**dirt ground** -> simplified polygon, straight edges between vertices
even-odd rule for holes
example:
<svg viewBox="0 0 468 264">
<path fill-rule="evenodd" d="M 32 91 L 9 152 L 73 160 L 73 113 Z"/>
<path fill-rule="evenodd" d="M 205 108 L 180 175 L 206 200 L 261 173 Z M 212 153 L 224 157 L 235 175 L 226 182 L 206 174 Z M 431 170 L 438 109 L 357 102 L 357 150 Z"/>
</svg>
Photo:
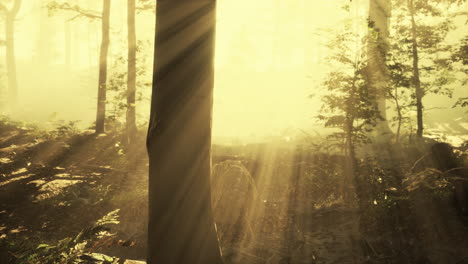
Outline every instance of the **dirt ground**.
<svg viewBox="0 0 468 264">
<path fill-rule="evenodd" d="M 112 134 L 97 136 L 88 132 L 64 137 L 45 138 L 30 129 L 4 128 L 0 132 L 0 263 L 13 263 L 22 250 L 46 243 L 55 243 L 61 239 L 75 235 L 109 212 L 119 208 L 120 223 L 112 229 L 117 234 L 115 241 L 97 250 L 102 253 L 118 257 L 122 261 L 128 259 L 145 260 L 147 201 L 147 163 L 143 132 L 138 146 L 126 149 L 120 142 L 120 136 Z M 316 165 L 332 161 L 304 155 L 303 151 L 283 146 L 255 145 L 232 148 L 215 145 L 213 161 L 213 207 L 223 254 L 227 263 L 303 264 L 324 263 L 336 264 L 357 263 L 400 263 L 380 251 L 379 244 L 362 232 L 362 219 L 357 203 L 345 203 L 337 194 L 337 184 L 326 184 L 336 177 L 338 168 L 326 167 L 329 171 L 318 172 Z M 467 228 L 451 210 L 439 214 L 453 214 L 434 221 L 432 226 L 426 215 L 415 213 L 421 236 L 424 241 L 418 242 L 428 255 L 427 261 L 417 263 L 468 263 Z M 432 231 L 435 227 L 440 234 L 433 237 Z M 436 212 L 431 219 L 442 218 Z M 235 223 L 231 219 L 241 219 Z"/>
</svg>

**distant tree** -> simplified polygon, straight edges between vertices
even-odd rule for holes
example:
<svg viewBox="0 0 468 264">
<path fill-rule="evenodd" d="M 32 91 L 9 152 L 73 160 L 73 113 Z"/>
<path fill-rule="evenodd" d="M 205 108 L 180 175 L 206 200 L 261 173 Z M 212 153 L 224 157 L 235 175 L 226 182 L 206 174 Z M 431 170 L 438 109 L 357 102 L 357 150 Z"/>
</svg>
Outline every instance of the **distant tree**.
<svg viewBox="0 0 468 264">
<path fill-rule="evenodd" d="M 98 89 L 97 106 L 96 125 L 95 130 L 96 134 L 104 133 L 105 129 L 106 102 L 107 95 L 106 97 L 107 89 L 106 91 L 107 79 L 107 61 L 108 51 L 110 39 L 110 10 L 111 0 L 103 0 L 102 19 L 102 35 L 100 51 L 99 64 L 99 74 Z"/>
<path fill-rule="evenodd" d="M 353 33 L 347 28 L 344 32 L 338 33 L 328 46 L 332 53 L 328 60 L 331 65 L 333 70 L 330 71 L 325 80 L 324 85 L 328 92 L 323 98 L 323 105 L 318 119 L 323 121 L 326 127 L 335 128 L 336 132 L 332 133 L 329 138 L 337 142 L 339 146 L 343 148 L 348 158 L 348 166 L 347 171 L 350 175 L 346 176 L 344 185 L 349 186 L 352 182 L 357 165 L 355 146 L 360 144 L 370 142 L 369 134 L 375 126 L 379 117 L 379 112 L 375 103 L 376 98 L 374 92 L 370 91 L 367 69 L 368 57 L 367 47 L 375 39 Z"/>
<path fill-rule="evenodd" d="M 422 138 L 423 134 L 423 108 L 422 99 L 424 95 L 421 85 L 419 64 L 419 60 L 417 30 L 417 26 L 415 20 L 415 13 L 416 13 L 413 0 L 408 0 L 408 10 L 411 17 L 411 40 L 412 46 L 413 66 L 412 71 L 413 69 L 413 75 L 412 80 L 415 90 L 416 103 L 417 113 L 417 136 Z"/>
<path fill-rule="evenodd" d="M 111 124 L 115 127 L 120 126 L 122 123 L 124 126 L 118 129 L 126 129 L 126 124 L 128 105 L 128 91 L 127 87 L 128 79 L 128 55 L 126 51 L 125 54 L 121 54 L 112 59 L 112 63 L 109 67 L 109 73 L 107 86 L 108 96 L 108 109 L 106 118 L 107 126 Z M 152 75 L 151 68 L 148 66 L 150 58 L 146 56 L 148 49 L 152 48 L 153 43 L 149 41 L 144 41 L 138 40 L 136 47 L 136 87 L 139 88 L 135 90 L 135 104 L 149 99 L 147 92 L 151 90 L 152 82 Z M 138 121 L 139 113 L 135 111 L 136 121 Z"/>
<path fill-rule="evenodd" d="M 7 90 L 5 76 L 6 78 L 4 71 L 4 67 L 0 66 L 0 112 L 6 111 L 7 109 L 8 104 L 8 100 L 7 96 L 8 92 Z"/>
<path fill-rule="evenodd" d="M 135 20 L 136 8 L 136 4 L 135 0 L 128 0 L 127 13 L 128 42 L 128 63 L 127 86 L 127 105 L 126 124 L 126 128 L 127 144 L 130 145 L 132 144 L 136 135 L 137 130 L 136 123 L 136 113 L 135 108 L 136 104 L 135 100 L 136 92 L 136 51 L 137 47 L 136 34 Z"/>
<path fill-rule="evenodd" d="M 71 47 L 72 43 L 71 35 L 72 31 L 71 26 L 71 22 L 69 21 L 68 20 L 65 24 L 65 65 L 67 70 L 69 71 L 71 67 L 72 51 Z"/>
<path fill-rule="evenodd" d="M 136 133 L 136 89 L 137 83 L 136 81 L 137 69 L 136 65 L 137 61 L 136 57 L 137 49 L 135 22 L 136 11 L 140 12 L 145 11 L 151 11 L 155 10 L 154 2 L 147 0 L 128 0 L 127 7 L 128 45 L 128 59 L 126 60 L 127 66 L 127 72 L 125 73 L 126 81 L 127 90 L 126 95 L 127 102 L 125 106 L 127 110 L 126 117 L 126 127 L 127 143 L 131 143 L 132 139 Z M 100 65 L 98 103 L 96 121 L 96 129 L 97 133 L 102 133 L 104 129 L 106 117 L 106 108 L 107 94 L 109 84 L 106 82 L 105 89 L 102 88 L 104 84 L 104 78 L 107 78 L 107 66 L 104 74 L 104 63 L 103 58 L 108 58 L 102 53 L 107 53 L 108 44 L 101 43 Z M 74 12 L 75 16 L 70 19 L 71 20 L 81 17 L 92 19 L 103 19 L 103 42 L 107 39 L 105 36 L 108 27 L 104 26 L 105 18 L 105 8 L 101 14 L 95 11 L 85 9 L 77 5 L 73 5 L 67 2 L 51 1 L 49 4 L 49 10 L 62 10 Z M 120 83 L 119 78 L 124 76 L 118 73 L 113 80 L 114 84 Z M 124 62 L 121 57 L 116 61 Z M 116 86 L 113 90 L 119 90 Z"/>
<path fill-rule="evenodd" d="M 78 5 L 73 5 L 67 2 L 59 1 L 50 1 L 48 5 L 49 12 L 54 12 L 58 10 L 73 12 L 75 15 L 71 20 L 81 17 L 92 19 L 101 19 L 101 30 L 102 36 L 101 41 L 99 61 L 99 72 L 98 87 L 97 106 L 95 130 L 96 134 L 105 133 L 106 106 L 107 90 L 107 60 L 110 41 L 110 14 L 111 0 L 103 0 L 103 7 L 101 13 L 91 10 L 84 9 Z"/>
<path fill-rule="evenodd" d="M 457 80 L 454 76 L 450 54 L 451 46 L 445 43 L 447 34 L 453 29 L 453 24 L 446 12 L 451 6 L 461 4 L 464 0 L 394 0 L 395 21 L 398 21 L 394 29 L 395 33 L 394 43 L 392 53 L 405 53 L 408 59 L 402 63 L 410 66 L 412 76 L 410 84 L 413 90 L 412 96 L 414 100 L 413 106 L 416 108 L 417 126 L 416 134 L 419 139 L 423 136 L 424 126 L 423 117 L 424 111 L 423 100 L 424 96 L 430 93 L 445 95 L 451 97 L 453 92 L 450 85 Z"/>
<path fill-rule="evenodd" d="M 11 105 L 14 109 L 17 105 L 18 101 L 18 88 L 16 67 L 15 50 L 15 20 L 21 6 L 22 0 L 4 0 L 0 2 L 0 12 L 3 16 L 5 21 L 5 40 L 4 42 L 6 50 L 6 63 L 8 82 L 8 87 L 9 93 L 8 97 Z M 11 3 L 11 7 L 9 9 L 8 4 Z"/>
<path fill-rule="evenodd" d="M 211 166 L 211 124 L 214 76 L 214 47 L 216 16 L 216 0 L 192 1 L 158 1 L 156 20 L 155 63 L 150 121 L 147 142 L 149 157 L 149 193 L 148 264 L 168 263 L 175 264 L 218 264 L 223 263 L 221 256 L 212 215 L 210 182 Z"/>
<path fill-rule="evenodd" d="M 35 53 L 32 59 L 34 64 L 39 64 L 44 66 L 37 70 L 44 71 L 48 69 L 56 49 L 55 45 L 54 40 L 58 32 L 55 23 L 51 23 L 49 15 L 49 10 L 43 7 L 46 0 L 37 0 L 39 1 L 34 1 L 33 12 L 38 14 L 38 20 L 36 20 L 37 25 L 37 34 L 35 40 Z M 68 25 L 71 22 L 67 22 Z"/>
<path fill-rule="evenodd" d="M 387 90 L 387 97 L 393 101 L 396 114 L 397 115 L 393 118 L 393 122 L 396 123 L 396 127 L 395 142 L 399 144 L 401 136 L 403 125 L 410 125 L 411 121 L 409 117 L 409 112 L 411 108 L 411 102 L 410 93 L 409 89 L 411 81 L 410 69 L 408 69 L 408 66 L 400 62 L 397 57 L 390 56 L 390 60 L 388 62 L 388 66 L 390 73 L 391 81 Z"/>
<path fill-rule="evenodd" d="M 386 57 L 388 50 L 389 24 L 391 13 L 391 0 L 369 0 L 369 14 L 368 23 L 369 37 L 373 38 L 368 47 L 368 76 L 370 92 L 375 93 L 376 102 L 375 103 L 379 113 L 380 117 L 377 121 L 374 131 L 376 134 L 375 140 L 388 141 L 392 134 L 387 118 L 386 93 L 390 81 L 389 74 L 386 64 Z"/>
<path fill-rule="evenodd" d="M 464 73 L 464 77 L 461 82 L 461 86 L 466 86 L 468 83 L 468 35 L 461 40 L 461 41 L 458 47 L 456 47 L 455 51 L 452 56 L 452 60 L 455 62 L 460 64 L 460 71 Z M 468 107 L 468 97 L 462 97 L 457 99 L 457 101 L 453 107 L 461 106 L 462 107 Z"/>
</svg>

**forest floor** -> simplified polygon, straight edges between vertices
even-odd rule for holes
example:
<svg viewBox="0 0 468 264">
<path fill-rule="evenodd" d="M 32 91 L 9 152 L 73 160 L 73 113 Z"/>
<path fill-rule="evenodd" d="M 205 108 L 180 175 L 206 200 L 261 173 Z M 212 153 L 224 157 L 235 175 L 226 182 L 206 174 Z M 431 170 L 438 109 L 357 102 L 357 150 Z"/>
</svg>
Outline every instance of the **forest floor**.
<svg viewBox="0 0 468 264">
<path fill-rule="evenodd" d="M 143 132 L 139 138 L 139 142 L 130 150 L 121 145 L 121 135 L 111 133 L 98 136 L 91 133 L 50 134 L 46 135 L 36 129 L 16 126 L 0 125 L 0 263 L 16 263 L 41 245 L 55 245 L 61 240 L 74 237 L 91 226 L 109 212 L 119 209 L 119 224 L 111 227 L 116 236 L 95 248 L 87 249 L 119 258 L 121 262 L 127 259 L 141 260 L 145 258 L 147 206 L 147 173 L 148 167 Z M 397 261 L 391 261 L 388 251 L 380 250 L 378 239 L 362 233 L 362 217 L 356 203 L 345 203 L 337 194 L 340 185 L 335 183 L 340 171 L 335 164 L 342 161 L 338 155 L 315 157 L 313 162 L 307 162 L 311 157 L 287 145 L 261 144 L 244 146 L 213 146 L 214 159 L 213 177 L 220 179 L 213 186 L 214 213 L 218 228 L 223 252 L 227 263 L 309 264 L 318 263 L 342 264 L 351 263 L 401 263 Z M 443 250 L 445 253 L 431 253 L 430 262 L 419 263 L 468 263 L 468 228 L 449 210 L 450 217 L 434 222 L 433 226 L 446 235 L 440 236 L 446 239 L 423 246 L 426 250 Z M 242 218 L 242 224 L 232 223 L 232 217 Z M 427 241 L 431 239 L 432 232 L 423 232 Z M 456 233 L 456 238 L 452 239 L 452 233 Z M 445 248 L 437 247 L 442 243 Z"/>
</svg>

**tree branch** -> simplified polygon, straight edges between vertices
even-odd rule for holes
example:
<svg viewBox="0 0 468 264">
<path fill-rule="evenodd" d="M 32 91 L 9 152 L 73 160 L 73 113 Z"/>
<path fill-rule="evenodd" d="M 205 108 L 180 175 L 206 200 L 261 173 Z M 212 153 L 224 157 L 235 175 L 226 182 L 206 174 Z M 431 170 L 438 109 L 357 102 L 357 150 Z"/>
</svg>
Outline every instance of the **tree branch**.
<svg viewBox="0 0 468 264">
<path fill-rule="evenodd" d="M 148 11 L 153 11 L 153 13 L 156 9 L 156 5 L 154 1 L 152 0 L 139 0 L 137 3 L 136 10 L 137 12 Z"/>
<path fill-rule="evenodd" d="M 5 14 L 6 15 L 15 17 L 17 14 L 21 6 L 22 0 L 14 0 L 13 5 L 10 11 L 8 8 L 4 5 L 6 4 L 0 3 L 0 12 L 4 12 Z"/>
<path fill-rule="evenodd" d="M 48 5 L 48 9 L 51 10 L 62 10 L 77 13 L 77 15 L 70 20 L 72 20 L 77 18 L 78 17 L 84 17 L 92 19 L 102 19 L 102 16 L 97 12 L 90 10 L 85 10 L 80 7 L 77 5 L 72 6 L 68 3 L 58 3 L 54 1 L 55 2 L 50 2 Z"/>
<path fill-rule="evenodd" d="M 15 0 L 12 8 L 9 13 L 11 14 L 9 15 L 16 16 L 21 6 L 22 0 Z"/>
<path fill-rule="evenodd" d="M 136 7 L 136 9 L 138 12 L 147 11 L 153 11 L 155 10 L 155 6 L 154 5 L 146 4 L 144 5 L 143 5 Z"/>
</svg>

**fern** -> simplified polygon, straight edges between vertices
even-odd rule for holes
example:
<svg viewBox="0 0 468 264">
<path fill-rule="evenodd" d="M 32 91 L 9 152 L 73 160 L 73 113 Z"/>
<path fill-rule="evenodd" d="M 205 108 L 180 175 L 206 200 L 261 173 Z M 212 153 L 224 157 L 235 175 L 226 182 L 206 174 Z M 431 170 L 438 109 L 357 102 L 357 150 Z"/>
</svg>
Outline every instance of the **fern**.
<svg viewBox="0 0 468 264">
<path fill-rule="evenodd" d="M 79 264 L 77 263 L 100 264 L 109 264 L 118 263 L 118 259 L 116 258 L 93 252 L 92 251 L 98 248 L 100 243 L 108 241 L 114 237 L 115 235 L 110 232 L 109 225 L 119 224 L 118 215 L 120 210 L 118 209 L 107 214 L 95 222 L 95 224 L 89 228 L 83 230 L 73 237 L 67 237 L 57 242 L 57 245 L 40 244 L 32 250 L 29 250 L 18 256 L 16 256 L 17 260 L 16 263 L 43 264 L 68 263 Z"/>
</svg>

